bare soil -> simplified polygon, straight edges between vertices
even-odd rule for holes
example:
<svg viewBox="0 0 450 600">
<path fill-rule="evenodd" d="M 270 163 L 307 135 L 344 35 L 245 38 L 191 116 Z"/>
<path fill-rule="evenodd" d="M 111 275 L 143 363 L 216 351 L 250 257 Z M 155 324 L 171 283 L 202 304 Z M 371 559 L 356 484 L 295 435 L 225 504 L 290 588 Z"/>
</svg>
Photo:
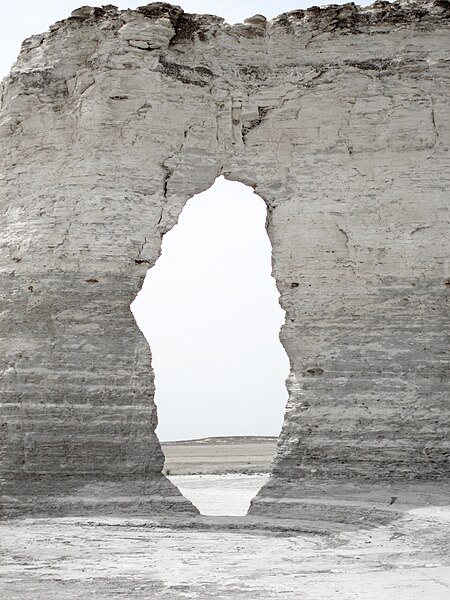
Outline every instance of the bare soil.
<svg viewBox="0 0 450 600">
<path fill-rule="evenodd" d="M 161 445 L 166 458 L 164 469 L 165 474 L 172 475 L 203 474 L 246 473 L 268 473 L 276 450 L 277 438 L 271 437 L 254 437 L 209 438 L 172 442 L 163 442 Z"/>
<path fill-rule="evenodd" d="M 0 523 L 0 600 L 240 600 L 448 600 L 450 596 L 450 506 L 437 506 L 430 494 L 421 507 L 408 510 L 401 516 L 382 526 L 366 528 L 331 525 L 329 521 L 311 523 L 290 519 L 271 519 L 253 516 L 222 516 L 244 514 L 251 498 L 267 476 L 261 475 L 208 474 L 204 475 L 177 475 L 172 478 L 200 507 L 204 516 L 173 518 L 90 518 L 18 519 Z M 236 458 L 235 464 L 253 462 L 254 441 L 232 449 L 225 443 L 226 456 Z M 218 443 L 203 445 L 212 449 L 209 464 L 219 464 Z M 185 455 L 175 453 L 171 463 L 185 467 Z M 357 510 L 356 501 L 347 510 Z M 197 444 L 188 443 L 187 447 L 199 448 Z M 243 446 L 249 449 L 247 457 Z"/>
</svg>

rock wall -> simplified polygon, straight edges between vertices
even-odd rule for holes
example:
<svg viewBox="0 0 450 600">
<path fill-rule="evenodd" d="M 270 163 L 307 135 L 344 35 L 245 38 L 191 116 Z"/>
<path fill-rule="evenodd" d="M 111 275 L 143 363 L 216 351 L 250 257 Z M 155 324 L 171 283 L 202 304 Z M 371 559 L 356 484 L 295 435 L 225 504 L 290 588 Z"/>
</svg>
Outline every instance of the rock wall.
<svg viewBox="0 0 450 600">
<path fill-rule="evenodd" d="M 448 257 L 448 207 L 450 98 L 449 59 L 449 2 L 441 0 L 427 2 L 377 3 L 363 9 L 352 4 L 288 12 L 269 22 L 259 15 L 231 27 L 218 17 L 185 14 L 180 8 L 159 2 L 136 10 L 83 7 L 48 31 L 25 41 L 19 59 L 2 85 L 0 128 L 1 407 L 0 454 L 5 514 L 40 513 L 190 511 L 195 510 L 161 474 L 163 458 L 154 430 L 157 422 L 149 350 L 128 309 L 146 273 L 159 256 L 162 236 L 174 225 L 187 199 L 211 186 L 218 174 L 253 186 L 268 205 L 268 230 L 273 247 L 273 267 L 287 319 L 280 336 L 291 362 L 290 397 L 271 482 L 253 503 L 253 512 L 271 512 L 286 489 L 306 481 L 381 481 L 446 478 L 449 472 L 448 343 L 444 308 L 450 289 Z"/>
</svg>

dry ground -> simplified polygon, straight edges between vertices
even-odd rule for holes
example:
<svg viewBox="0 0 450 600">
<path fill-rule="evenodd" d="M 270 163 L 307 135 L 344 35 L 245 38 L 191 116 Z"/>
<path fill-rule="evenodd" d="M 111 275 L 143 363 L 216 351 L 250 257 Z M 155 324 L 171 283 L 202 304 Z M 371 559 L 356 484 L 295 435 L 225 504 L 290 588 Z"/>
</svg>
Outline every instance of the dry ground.
<svg viewBox="0 0 450 600">
<path fill-rule="evenodd" d="M 293 530 L 283 530 L 282 524 L 270 530 L 271 523 L 236 516 L 231 523 L 217 517 L 167 524 L 135 519 L 82 520 L 72 519 L 15 521 L 1 525 L 0 576 L 0 597 L 5 600 L 83 600 L 92 598 L 104 600 L 211 600 L 405 600 L 446 600 L 450 597 L 449 510 L 431 508 L 409 514 L 390 525 L 370 530 L 327 532 L 308 534 Z"/>
<path fill-rule="evenodd" d="M 199 475 L 173 477 L 193 500 L 195 496 L 203 513 L 217 515 L 177 519 L 101 518 L 32 519 L 7 521 L 0 524 L 0 600 L 370 600 L 450 600 L 450 506 L 427 505 L 409 510 L 404 516 L 383 526 L 363 529 L 317 523 L 313 529 L 305 523 L 238 516 L 226 517 L 219 515 L 226 513 L 244 514 L 251 497 L 264 479 L 263 475 Z"/>
<path fill-rule="evenodd" d="M 277 438 L 269 437 L 237 437 L 233 438 L 209 438 L 179 442 L 162 442 L 162 448 L 166 458 L 164 469 L 166 473 L 173 475 L 200 474 L 253 473 L 269 472 L 272 460 L 276 452 Z"/>
</svg>

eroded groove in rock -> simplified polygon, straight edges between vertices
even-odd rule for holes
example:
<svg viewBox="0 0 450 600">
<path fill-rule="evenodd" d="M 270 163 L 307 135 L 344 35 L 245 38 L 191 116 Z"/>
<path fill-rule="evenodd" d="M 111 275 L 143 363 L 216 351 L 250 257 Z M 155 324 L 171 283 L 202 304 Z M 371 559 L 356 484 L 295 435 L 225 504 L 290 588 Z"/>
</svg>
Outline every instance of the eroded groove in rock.
<svg viewBox="0 0 450 600">
<path fill-rule="evenodd" d="M 349 5 L 289 12 L 267 23 L 259 17 L 231 27 L 216 17 L 187 14 L 162 2 L 129 11 L 83 7 L 45 33 L 25 41 L 19 58 L 1 89 L 1 313 L 0 370 L 2 413 L 0 455 L 6 513 L 33 512 L 33 502 L 44 512 L 114 511 L 114 503 L 124 511 L 193 510 L 161 476 L 162 456 L 154 430 L 156 422 L 149 351 L 128 309 L 146 271 L 159 256 L 161 236 L 173 226 L 187 198 L 208 188 L 219 174 L 254 186 L 267 203 L 276 277 L 287 318 L 281 337 L 291 361 L 290 398 L 272 481 L 254 502 L 252 510 L 270 513 L 287 487 L 304 480 L 378 480 L 445 479 L 448 475 L 448 344 L 444 308 L 448 293 L 448 155 L 450 106 L 448 57 L 450 4 L 443 0 L 387 4 L 380 1 L 365 9 Z"/>
</svg>

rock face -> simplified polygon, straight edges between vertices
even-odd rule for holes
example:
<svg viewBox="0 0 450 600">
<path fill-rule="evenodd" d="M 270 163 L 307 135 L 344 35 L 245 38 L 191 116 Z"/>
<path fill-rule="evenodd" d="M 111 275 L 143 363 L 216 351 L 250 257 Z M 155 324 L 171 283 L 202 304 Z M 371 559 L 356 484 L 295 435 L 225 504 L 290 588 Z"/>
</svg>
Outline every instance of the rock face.
<svg viewBox="0 0 450 600">
<path fill-rule="evenodd" d="M 291 362 L 290 397 L 271 480 L 254 502 L 251 511 L 271 513 L 286 491 L 291 506 L 305 482 L 385 482 L 421 479 L 443 480 L 449 475 L 448 346 L 444 308 L 450 289 L 448 265 L 450 79 L 448 54 L 450 10 L 447 0 L 376 4 L 362 9 L 352 4 L 288 12 L 267 23 L 261 14 L 231 27 L 217 17 L 185 14 L 180 8 L 159 2 L 133 10 L 83 7 L 45 33 L 25 40 L 19 59 L 2 85 L 0 125 L 1 188 L 0 263 L 1 272 L 0 345 L 1 418 L 0 453 L 4 514 L 195 510 L 161 474 L 163 456 L 154 431 L 157 422 L 149 350 L 128 309 L 146 273 L 159 256 L 162 236 L 174 225 L 187 199 L 210 187 L 219 174 L 252 185 L 268 206 L 268 231 L 273 247 L 273 267 L 287 319 L 280 336 Z"/>
</svg>

